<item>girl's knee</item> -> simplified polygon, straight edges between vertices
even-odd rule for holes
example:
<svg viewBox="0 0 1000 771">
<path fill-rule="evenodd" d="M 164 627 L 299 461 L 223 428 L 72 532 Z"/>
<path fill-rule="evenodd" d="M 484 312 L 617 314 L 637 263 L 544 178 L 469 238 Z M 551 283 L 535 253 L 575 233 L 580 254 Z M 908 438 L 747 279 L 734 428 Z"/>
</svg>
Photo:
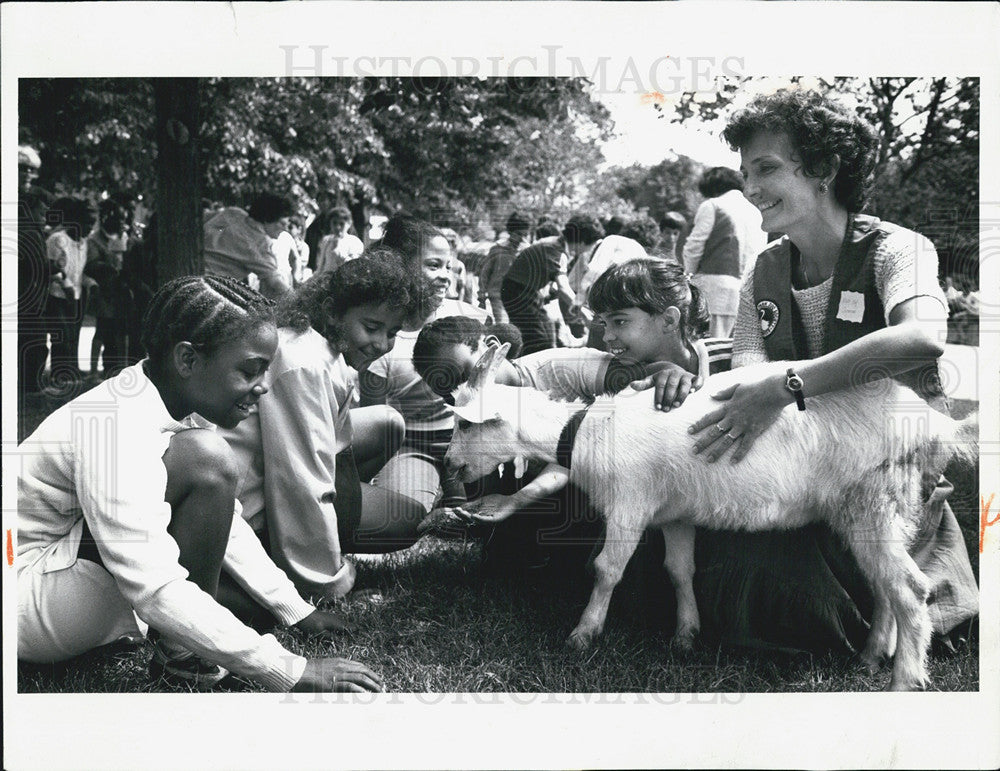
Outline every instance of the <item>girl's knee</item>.
<svg viewBox="0 0 1000 771">
<path fill-rule="evenodd" d="M 390 406 L 385 406 L 384 425 L 385 423 L 385 434 L 388 445 L 396 449 L 401 445 L 405 435 L 405 421 L 400 412 Z"/>
<path fill-rule="evenodd" d="M 226 441 L 213 431 L 202 429 L 188 429 L 174 435 L 163 458 L 168 477 L 167 498 L 168 503 L 194 489 L 216 489 L 234 498 L 239 474 L 235 456 Z"/>
</svg>

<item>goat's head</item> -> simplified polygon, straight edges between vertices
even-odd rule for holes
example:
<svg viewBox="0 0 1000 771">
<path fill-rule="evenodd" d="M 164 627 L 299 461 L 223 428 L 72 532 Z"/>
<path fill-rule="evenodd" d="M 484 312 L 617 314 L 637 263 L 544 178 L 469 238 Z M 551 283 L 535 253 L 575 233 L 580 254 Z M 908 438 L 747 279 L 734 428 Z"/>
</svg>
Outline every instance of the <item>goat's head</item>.
<svg viewBox="0 0 1000 771">
<path fill-rule="evenodd" d="M 475 365 L 468 381 L 455 390 L 453 411 L 456 422 L 450 446 L 445 457 L 445 466 L 463 482 L 470 482 L 489 474 L 501 464 L 525 453 L 519 440 L 517 428 L 522 417 L 522 392 L 529 390 L 495 383 L 496 373 L 510 346 L 507 342 L 502 346 L 491 345 L 483 354 Z"/>
</svg>

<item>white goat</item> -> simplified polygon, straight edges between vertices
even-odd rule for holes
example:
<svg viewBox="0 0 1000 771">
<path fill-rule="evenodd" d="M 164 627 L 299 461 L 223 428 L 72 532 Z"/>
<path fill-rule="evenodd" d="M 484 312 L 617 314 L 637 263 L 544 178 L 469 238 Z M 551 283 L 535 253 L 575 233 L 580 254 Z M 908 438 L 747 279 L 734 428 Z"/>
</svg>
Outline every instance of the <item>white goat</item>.
<svg viewBox="0 0 1000 771">
<path fill-rule="evenodd" d="M 650 392 L 598 400 L 581 422 L 573 449 L 569 479 L 586 492 L 606 521 L 606 541 L 595 563 L 596 581 L 589 603 L 567 643 L 582 650 L 602 631 L 611 595 L 647 526 L 661 527 L 666 543 L 665 567 L 676 589 L 678 609 L 676 642 L 689 647 L 700 626 L 693 588 L 695 526 L 732 530 L 785 529 L 823 520 L 842 537 L 872 586 L 875 602 L 872 625 L 862 658 L 872 671 L 895 654 L 891 690 L 927 688 L 926 657 L 931 631 L 927 605 L 928 581 L 906 550 L 921 523 L 921 472 L 939 474 L 954 453 L 974 462 L 967 438 L 975 431 L 970 421 L 959 423 L 929 408 L 915 393 L 890 379 L 809 399 L 808 411 L 787 408 L 739 464 L 709 463 L 692 452 L 694 441 L 687 428 L 719 405 L 708 395 L 749 377 L 785 371 L 785 364 L 771 363 L 715 375 L 680 408 L 667 412 L 652 410 Z M 557 442 L 567 421 L 586 405 L 553 401 L 543 392 L 495 384 L 495 372 L 506 349 L 493 347 L 483 355 L 468 383 L 456 389 L 454 411 L 459 418 L 445 462 L 466 483 L 492 472 L 501 463 L 524 457 L 555 463 Z"/>
</svg>

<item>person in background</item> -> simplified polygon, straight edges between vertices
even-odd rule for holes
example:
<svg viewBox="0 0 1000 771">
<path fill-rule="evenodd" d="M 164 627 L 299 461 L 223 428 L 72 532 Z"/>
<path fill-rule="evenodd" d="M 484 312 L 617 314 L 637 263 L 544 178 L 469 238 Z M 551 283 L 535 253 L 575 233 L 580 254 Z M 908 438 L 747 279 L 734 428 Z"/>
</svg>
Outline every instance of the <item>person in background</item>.
<svg viewBox="0 0 1000 771">
<path fill-rule="evenodd" d="M 684 216 L 678 212 L 672 211 L 664 215 L 660 222 L 660 240 L 658 251 L 664 258 L 677 261 L 677 247 L 680 239 L 688 223 Z"/>
<path fill-rule="evenodd" d="M 255 197 L 246 211 L 237 207 L 224 208 L 209 218 L 204 225 L 204 257 L 206 274 L 228 276 L 246 283 L 251 272 L 257 276 L 262 294 L 271 299 L 276 299 L 291 289 L 290 265 L 280 265 L 274 247 L 274 241 L 286 228 L 288 219 L 295 212 L 291 200 L 266 192 Z"/>
<path fill-rule="evenodd" d="M 90 354 L 90 377 L 98 377 L 98 363 L 103 349 L 104 377 L 115 374 L 127 364 L 128 328 L 127 313 L 131 301 L 126 295 L 128 289 L 121 279 L 124 255 L 128 246 L 127 226 L 128 208 L 124 202 L 113 196 L 100 201 L 98 208 L 98 226 L 87 240 L 87 257 L 85 273 L 98 284 L 92 292 L 88 311 L 95 317 L 96 323 Z"/>
<path fill-rule="evenodd" d="M 46 311 L 49 296 L 50 264 L 46 256 L 44 223 L 49 196 L 31 183 L 37 178 L 41 162 L 40 156 L 32 146 L 22 145 L 18 149 L 18 222 L 17 356 L 18 390 L 20 395 L 39 392 L 43 385 L 43 375 L 48 354 Z"/>
<path fill-rule="evenodd" d="M 94 225 L 96 219 L 91 203 L 82 198 L 62 197 L 54 201 L 46 216 L 47 221 L 58 223 L 46 242 L 46 254 L 51 266 L 51 277 L 47 313 L 52 345 L 51 369 L 52 387 L 58 390 L 65 384 L 79 381 L 81 374 L 78 361 L 80 330 L 83 318 L 83 290 L 87 248 L 87 237 Z"/>
<path fill-rule="evenodd" d="M 656 222 L 648 214 L 641 213 L 627 218 L 618 234 L 624 237 L 639 243 L 648 254 L 657 246 L 660 240 L 660 230 Z"/>
<path fill-rule="evenodd" d="M 142 231 L 141 239 L 133 239 L 125 253 L 120 278 L 126 288 L 128 303 L 125 321 L 128 339 L 127 364 L 132 365 L 143 359 L 146 353 L 142 339 L 142 321 L 149 303 L 159 286 L 157 267 L 157 236 L 158 230 L 156 213 L 153 212 Z"/>
<path fill-rule="evenodd" d="M 306 265 L 312 272 L 316 273 L 316 260 L 319 256 L 319 243 L 329 232 L 327 228 L 329 214 L 337 204 L 338 191 L 321 188 L 316 194 L 316 210 L 312 218 L 306 220 L 306 233 L 304 239 L 309 249 L 309 261 Z"/>
<path fill-rule="evenodd" d="M 510 320 L 501 297 L 501 290 L 503 281 L 518 252 L 527 239 L 531 229 L 531 219 L 521 212 L 515 211 L 508 216 L 506 223 L 507 239 L 498 241 L 491 248 L 482 268 L 480 279 L 481 288 L 489 302 L 490 312 L 497 323 L 505 323 Z"/>
<path fill-rule="evenodd" d="M 293 259 L 292 266 L 293 285 L 298 286 L 305 282 L 312 274 L 308 267 L 310 256 L 310 249 L 304 238 L 304 236 L 301 217 L 295 216 L 290 219 L 288 232 L 292 239 L 291 255 Z"/>
<path fill-rule="evenodd" d="M 604 225 L 605 236 L 622 234 L 622 230 L 626 223 L 625 219 L 619 215 L 612 215 Z"/>
<path fill-rule="evenodd" d="M 327 234 L 319 242 L 315 273 L 327 272 L 335 270 L 346 262 L 360 257 L 364 250 L 363 242 L 356 236 L 349 233 L 352 222 L 351 214 L 346 207 L 337 207 L 330 212 L 327 219 Z"/>
<path fill-rule="evenodd" d="M 467 303 L 475 304 L 475 288 L 464 263 L 458 257 L 461 244 L 460 235 L 452 228 L 441 228 L 442 233 L 448 241 L 452 256 L 451 262 L 452 276 L 447 295 L 448 299 L 460 300 Z"/>
<path fill-rule="evenodd" d="M 731 337 L 736 320 L 741 280 L 747 268 L 766 244 L 766 236 L 761 230 L 761 213 L 743 196 L 743 181 L 738 171 L 725 167 L 715 167 L 706 171 L 699 182 L 699 190 L 706 199 L 697 210 L 692 228 L 683 248 L 683 265 L 705 296 L 712 319 L 709 334 L 713 337 Z"/>
<path fill-rule="evenodd" d="M 576 312 L 577 300 L 567 274 L 575 272 L 578 261 L 586 267 L 589 255 L 604 235 L 602 226 L 595 217 L 577 212 L 567 222 L 561 235 L 542 239 L 521 251 L 514 260 L 501 285 L 501 299 L 510 319 L 520 330 L 523 336 L 525 355 L 556 346 L 556 335 L 545 307 L 552 295 L 558 299 L 561 314 L 574 337 L 580 338 L 586 331 L 585 320 Z"/>
<path fill-rule="evenodd" d="M 534 237 L 536 241 L 541 239 L 560 235 L 561 229 L 558 223 L 549 215 L 543 215 L 536 224 L 535 229 Z"/>
</svg>

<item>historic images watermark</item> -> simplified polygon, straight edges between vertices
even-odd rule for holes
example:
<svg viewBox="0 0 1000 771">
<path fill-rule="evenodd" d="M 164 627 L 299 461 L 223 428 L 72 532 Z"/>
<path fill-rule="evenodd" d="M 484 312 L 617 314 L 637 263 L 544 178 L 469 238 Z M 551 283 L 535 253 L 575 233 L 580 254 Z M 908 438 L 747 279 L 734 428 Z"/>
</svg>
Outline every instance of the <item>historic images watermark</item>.
<svg viewBox="0 0 1000 771">
<path fill-rule="evenodd" d="M 475 57 L 467 56 L 367 56 L 353 57 L 338 55 L 335 47 L 325 44 L 279 45 L 285 76 L 379 77 L 516 79 L 518 89 L 530 91 L 537 78 L 562 76 L 588 78 L 598 93 L 636 92 L 640 94 L 653 93 L 665 95 L 689 92 L 704 93 L 716 91 L 718 78 L 739 78 L 745 74 L 744 57 L 688 56 L 663 55 L 647 62 L 628 57 L 599 56 L 587 58 L 563 54 L 563 45 L 543 45 L 540 52 L 532 55 Z"/>
</svg>

